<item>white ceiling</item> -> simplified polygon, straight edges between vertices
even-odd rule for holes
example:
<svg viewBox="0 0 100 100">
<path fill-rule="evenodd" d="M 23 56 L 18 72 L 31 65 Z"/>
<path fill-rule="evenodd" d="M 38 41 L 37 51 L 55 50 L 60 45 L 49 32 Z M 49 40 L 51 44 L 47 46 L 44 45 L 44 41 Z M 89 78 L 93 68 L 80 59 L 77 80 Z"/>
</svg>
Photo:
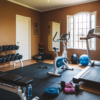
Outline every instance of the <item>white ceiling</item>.
<svg viewBox="0 0 100 100">
<path fill-rule="evenodd" d="M 49 0 L 49 3 L 48 0 L 8 0 L 8 1 L 19 4 L 20 5 L 33 9 L 41 12 L 51 10 L 60 8 L 65 7 L 66 7 L 79 4 L 90 2 L 97 1 L 99 0 Z"/>
</svg>

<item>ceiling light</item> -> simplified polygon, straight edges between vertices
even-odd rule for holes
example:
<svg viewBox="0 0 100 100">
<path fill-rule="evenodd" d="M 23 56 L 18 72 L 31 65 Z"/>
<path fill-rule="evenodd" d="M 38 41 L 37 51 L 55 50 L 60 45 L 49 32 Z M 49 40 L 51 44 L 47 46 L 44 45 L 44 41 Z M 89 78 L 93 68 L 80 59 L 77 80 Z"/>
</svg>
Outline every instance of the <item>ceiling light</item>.
<svg viewBox="0 0 100 100">
<path fill-rule="evenodd" d="M 49 0 L 48 1 L 49 3 Z"/>
</svg>

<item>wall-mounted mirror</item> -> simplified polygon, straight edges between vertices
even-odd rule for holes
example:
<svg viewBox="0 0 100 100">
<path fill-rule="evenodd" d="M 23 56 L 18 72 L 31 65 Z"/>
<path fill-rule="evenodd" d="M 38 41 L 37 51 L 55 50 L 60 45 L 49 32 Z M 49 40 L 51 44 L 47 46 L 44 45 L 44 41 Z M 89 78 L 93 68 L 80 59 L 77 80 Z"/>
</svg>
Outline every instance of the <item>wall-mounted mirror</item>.
<svg viewBox="0 0 100 100">
<path fill-rule="evenodd" d="M 60 38 L 60 23 L 59 22 L 49 21 L 48 24 L 48 50 L 50 51 L 54 51 L 53 48 L 54 47 L 55 47 L 59 48 L 58 52 L 59 50 L 60 52 L 60 42 L 55 42 L 54 43 L 53 38 L 57 31 L 57 34 L 55 38 L 55 40 Z"/>
</svg>

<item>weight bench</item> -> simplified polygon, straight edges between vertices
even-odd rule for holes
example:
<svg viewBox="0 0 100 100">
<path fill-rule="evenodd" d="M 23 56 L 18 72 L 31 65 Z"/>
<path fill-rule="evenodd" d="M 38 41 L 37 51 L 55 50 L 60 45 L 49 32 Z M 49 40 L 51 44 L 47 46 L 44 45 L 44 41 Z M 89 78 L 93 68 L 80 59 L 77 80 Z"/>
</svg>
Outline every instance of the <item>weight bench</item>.
<svg viewBox="0 0 100 100">
<path fill-rule="evenodd" d="M 3 72 L 0 72 L 0 88 L 11 92 L 16 93 L 20 96 L 21 100 L 27 100 L 26 97 L 25 92 L 27 91 L 24 90 L 26 86 L 32 83 L 33 81 L 33 79 L 26 78 L 22 78 L 22 76 L 12 74 L 8 74 Z M 23 87 L 23 93 L 22 91 L 20 87 Z"/>
</svg>

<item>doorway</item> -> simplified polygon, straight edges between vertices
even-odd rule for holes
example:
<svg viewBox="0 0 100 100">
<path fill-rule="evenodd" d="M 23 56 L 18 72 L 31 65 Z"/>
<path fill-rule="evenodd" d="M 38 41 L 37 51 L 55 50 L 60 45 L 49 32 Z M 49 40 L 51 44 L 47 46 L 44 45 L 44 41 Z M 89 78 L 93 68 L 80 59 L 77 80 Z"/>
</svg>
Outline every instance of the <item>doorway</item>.
<svg viewBox="0 0 100 100">
<path fill-rule="evenodd" d="M 25 61 L 23 60 L 27 60 L 31 59 L 31 18 L 29 17 L 22 16 L 20 15 L 16 15 L 16 45 L 20 46 L 19 47 L 19 49 L 15 52 L 18 53 L 22 55 L 23 55 L 23 59 L 21 60 Z"/>
</svg>

